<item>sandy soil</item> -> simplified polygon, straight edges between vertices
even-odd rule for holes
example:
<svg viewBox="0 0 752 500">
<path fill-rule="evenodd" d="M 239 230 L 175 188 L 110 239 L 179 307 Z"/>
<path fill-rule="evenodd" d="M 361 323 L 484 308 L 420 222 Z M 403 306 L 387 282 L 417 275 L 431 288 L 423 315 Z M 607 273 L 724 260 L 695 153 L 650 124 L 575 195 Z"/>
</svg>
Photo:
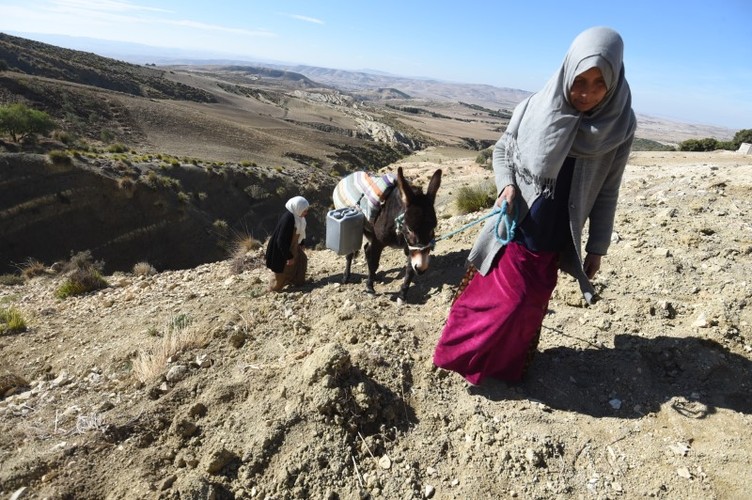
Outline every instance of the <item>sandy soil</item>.
<svg viewBox="0 0 752 500">
<path fill-rule="evenodd" d="M 499 382 L 470 389 L 459 376 L 432 367 L 431 356 L 478 225 L 438 242 L 430 271 L 417 279 L 405 305 L 396 303 L 403 259 L 399 250 L 385 250 L 375 297 L 365 293 L 363 260 L 355 264 L 356 283 L 339 285 L 345 260 L 326 249 L 309 251 L 309 282 L 300 289 L 269 295 L 258 254 L 250 253 L 248 270 L 233 275 L 229 260 L 141 278 L 127 273 L 107 276 L 110 287 L 90 295 L 60 301 L 53 296 L 61 277 L 40 277 L 19 286 L 0 286 L 0 308 L 18 308 L 29 323 L 27 332 L 0 335 L 0 498 L 203 498 L 472 498 L 637 498 L 748 499 L 752 472 L 752 312 L 752 158 L 734 153 L 641 153 L 633 153 L 624 181 L 613 245 L 595 282 L 603 300 L 585 308 L 574 283 L 562 276 L 546 317 L 539 353 L 525 382 L 513 387 Z M 484 214 L 456 215 L 452 201 L 458 187 L 492 178 L 469 157 L 430 149 L 401 162 L 408 177 L 425 182 L 436 167 L 446 171 L 438 202 L 440 236 L 468 224 Z"/>
</svg>

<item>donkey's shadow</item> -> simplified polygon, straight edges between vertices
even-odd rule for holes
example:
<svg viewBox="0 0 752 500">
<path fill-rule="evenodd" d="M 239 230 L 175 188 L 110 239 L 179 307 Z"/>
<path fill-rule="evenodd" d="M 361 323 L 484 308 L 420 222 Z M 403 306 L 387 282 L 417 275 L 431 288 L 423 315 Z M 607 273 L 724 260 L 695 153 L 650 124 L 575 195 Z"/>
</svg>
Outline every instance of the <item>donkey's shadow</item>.
<svg viewBox="0 0 752 500">
<path fill-rule="evenodd" d="M 432 295 L 432 290 L 446 286 L 456 287 L 464 276 L 466 269 L 466 262 L 469 249 L 441 254 L 432 255 L 430 268 L 424 273 L 414 278 L 413 285 L 408 292 L 407 299 L 408 304 L 425 304 Z M 399 287 L 395 287 L 394 282 L 399 283 L 404 277 L 405 269 L 403 265 L 379 270 L 377 274 L 378 281 L 375 287 L 376 293 L 389 295 L 394 301 L 398 299 Z M 367 269 L 365 273 L 352 272 L 348 282 L 345 286 L 361 286 L 367 277 Z M 344 273 L 337 273 L 312 284 L 313 287 L 335 282 L 341 283 Z"/>
<path fill-rule="evenodd" d="M 746 414 L 752 414 L 752 360 L 734 353 L 715 341 L 692 337 L 679 338 L 663 336 L 652 338 L 623 334 L 616 335 L 613 349 L 578 349 L 570 347 L 557 347 L 545 350 L 536 356 L 525 380 L 516 387 L 508 387 L 505 383 L 489 380 L 479 387 L 472 388 L 472 392 L 493 400 L 518 399 L 521 391 L 527 399 L 539 401 L 551 408 L 599 417 L 638 418 L 648 413 L 659 411 L 663 403 L 668 403 L 677 411 L 690 418 L 703 418 L 716 412 L 718 408 L 725 408 Z"/>
</svg>

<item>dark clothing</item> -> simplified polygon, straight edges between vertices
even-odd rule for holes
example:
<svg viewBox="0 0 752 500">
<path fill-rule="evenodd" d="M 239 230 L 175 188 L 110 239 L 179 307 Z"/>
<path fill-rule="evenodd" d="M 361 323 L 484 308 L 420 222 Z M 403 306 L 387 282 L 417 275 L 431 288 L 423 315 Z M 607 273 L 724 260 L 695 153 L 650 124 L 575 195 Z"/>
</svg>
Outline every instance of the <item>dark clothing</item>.
<svg viewBox="0 0 752 500">
<path fill-rule="evenodd" d="M 269 239 L 266 251 L 266 267 L 276 273 L 281 273 L 285 270 L 286 262 L 294 257 L 291 249 L 293 237 L 295 233 L 295 218 L 291 212 L 285 211 L 281 216 L 276 226 Z"/>
<path fill-rule="evenodd" d="M 536 199 L 526 216 L 520 224 L 515 235 L 515 240 L 534 252 L 546 251 L 561 252 L 572 243 L 569 212 L 569 198 L 574 170 L 575 158 L 567 157 L 561 168 L 557 177 L 554 197 L 550 198 L 542 196 Z"/>
</svg>

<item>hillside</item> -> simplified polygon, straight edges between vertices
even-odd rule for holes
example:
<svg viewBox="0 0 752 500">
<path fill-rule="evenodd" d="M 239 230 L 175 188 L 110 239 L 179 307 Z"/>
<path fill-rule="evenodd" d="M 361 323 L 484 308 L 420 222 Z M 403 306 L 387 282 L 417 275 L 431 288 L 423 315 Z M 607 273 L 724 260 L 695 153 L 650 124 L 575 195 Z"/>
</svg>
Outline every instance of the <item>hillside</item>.
<svg viewBox="0 0 752 500">
<path fill-rule="evenodd" d="M 528 93 L 517 90 L 333 70 L 306 66 L 288 67 L 233 64 L 153 66 L 133 64 L 0 33 L 0 103 L 21 102 L 50 114 L 59 125 L 53 140 L 24 146 L 0 142 L 0 220 L 5 238 L 0 242 L 0 271 L 9 272 L 32 257 L 49 263 L 68 258 L 71 252 L 87 249 L 106 262 L 110 270 L 129 270 L 135 262 L 149 260 L 161 270 L 185 268 L 226 257 L 232 238 L 247 234 L 262 240 L 273 227 L 275 209 L 293 194 L 303 194 L 324 210 L 329 204 L 328 196 L 339 177 L 353 170 L 378 170 L 409 154 L 431 147 L 457 147 L 476 152 L 494 143 L 506 126 L 511 108 Z M 667 143 L 720 131 L 697 126 L 690 131 L 677 124 L 641 119 L 637 135 Z M 42 157 L 24 158 L 27 153 L 43 153 L 53 149 L 66 150 L 72 158 L 69 168 L 51 164 Z M 313 227 L 323 228 L 323 216 L 312 216 Z"/>
<path fill-rule="evenodd" d="M 395 300 L 405 259 L 400 250 L 385 250 L 375 296 L 365 293 L 363 258 L 354 264 L 355 283 L 340 285 L 345 260 L 319 245 L 309 250 L 309 279 L 303 287 L 270 295 L 260 247 L 231 260 L 229 245 L 237 235 L 266 236 L 288 197 L 302 192 L 314 202 L 309 218 L 311 241 L 322 242 L 331 187 L 344 173 L 358 168 L 382 172 L 402 166 L 408 178 L 423 186 L 437 167 L 445 171 L 437 202 L 440 235 L 449 235 L 484 214 L 456 215 L 453 199 L 461 187 L 490 181 L 492 173 L 475 163 L 477 152 L 497 139 L 507 122 L 507 105 L 456 97 L 462 88 L 361 75 L 361 88 L 342 88 L 328 71 L 239 65 L 140 66 L 0 35 L 0 103 L 21 101 L 54 115 L 62 128 L 56 136 L 33 144 L 0 143 L 0 263 L 11 271 L 33 256 L 43 261 L 43 273 L 18 284 L 0 281 L 0 326 L 11 309 L 25 318 L 26 330 L 0 329 L 0 498 L 102 499 L 163 498 L 363 499 L 590 498 L 734 499 L 747 497 L 752 475 L 752 337 L 749 301 L 752 296 L 752 159 L 738 153 L 633 152 L 625 175 L 612 247 L 594 283 L 603 300 L 586 308 L 574 283 L 563 276 L 549 306 L 538 354 L 527 379 L 518 386 L 492 382 L 470 389 L 459 376 L 432 367 L 431 358 L 478 225 L 438 242 L 429 271 L 416 279 L 404 305 Z M 105 289 L 59 300 L 60 260 L 81 249 L 106 262 Z M 669 142 L 687 131 L 656 119 L 647 138 Z M 132 264 L 142 261 L 155 265 L 156 273 L 136 273 Z M 49 150 L 66 150 L 65 161 L 51 161 Z"/>
<path fill-rule="evenodd" d="M 161 69 L 135 65 L 4 35 L 0 37 L 0 60 L 5 70 L 0 72 L 0 102 L 21 102 L 52 115 L 60 127 L 53 140 L 23 146 L 0 141 L 0 221 L 4 237 L 0 243 L 0 271 L 8 273 L 31 258 L 50 263 L 70 257 L 71 252 L 89 249 L 112 270 L 129 270 L 138 261 L 149 261 L 161 270 L 184 268 L 225 258 L 233 239 L 247 234 L 262 240 L 274 226 L 277 211 L 292 194 L 303 194 L 323 210 L 330 205 L 329 194 L 340 177 L 352 170 L 375 170 L 434 143 L 477 149 L 488 146 L 506 123 L 504 117 L 459 105 L 449 106 L 445 112 L 402 110 L 402 106 L 374 107 L 345 93 L 314 82 L 298 73 L 273 69 L 234 66 Z M 54 164 L 40 154 L 53 149 L 69 151 L 70 163 Z M 313 228 L 323 228 L 323 215 L 312 216 Z"/>
<path fill-rule="evenodd" d="M 266 274 L 252 250 L 247 269 L 236 275 L 229 260 L 144 277 L 122 272 L 107 276 L 110 287 L 90 295 L 60 301 L 52 295 L 61 278 L 51 274 L 17 286 L 0 286 L 0 305 L 18 308 L 29 323 L 26 332 L 0 335 L 1 388 L 8 396 L 0 401 L 0 497 L 25 494 L 27 498 L 343 498 L 537 498 L 644 498 L 725 499 L 746 497 L 752 476 L 752 340 L 749 301 L 752 296 L 752 160 L 737 153 L 639 153 L 632 154 L 625 176 L 613 244 L 595 283 L 603 299 L 594 306 L 584 307 L 575 283 L 562 278 L 549 307 L 538 355 L 526 380 L 515 387 L 493 382 L 469 389 L 459 376 L 433 368 L 430 359 L 476 230 L 472 228 L 438 242 L 430 270 L 416 280 L 405 305 L 394 301 L 404 257 L 396 250 L 385 251 L 376 296 L 366 295 L 363 281 L 340 285 L 344 259 L 325 249 L 309 250 L 310 277 L 305 286 L 278 294 L 265 294 Z M 483 215 L 455 216 L 452 198 L 458 188 L 492 177 L 466 151 L 429 148 L 399 162 L 409 178 L 423 183 L 439 165 L 446 173 L 437 201 L 441 236 Z M 360 259 L 353 271 L 362 280 L 366 269 Z"/>
</svg>

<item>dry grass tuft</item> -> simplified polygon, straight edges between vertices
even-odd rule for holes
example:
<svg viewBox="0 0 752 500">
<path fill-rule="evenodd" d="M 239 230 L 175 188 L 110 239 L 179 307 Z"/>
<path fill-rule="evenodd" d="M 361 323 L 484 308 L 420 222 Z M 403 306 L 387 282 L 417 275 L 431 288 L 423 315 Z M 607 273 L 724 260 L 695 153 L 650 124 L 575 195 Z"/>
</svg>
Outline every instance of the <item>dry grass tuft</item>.
<svg viewBox="0 0 752 500">
<path fill-rule="evenodd" d="M 47 273 L 47 269 L 45 265 L 41 262 L 35 259 L 30 258 L 22 265 L 20 267 L 21 276 L 26 280 L 28 280 L 36 276 L 44 275 Z"/>
<path fill-rule="evenodd" d="M 153 266 L 147 262 L 139 262 L 133 266 L 133 274 L 137 276 L 152 276 L 157 274 L 157 270 Z"/>
<path fill-rule="evenodd" d="M 256 251 L 262 247 L 262 242 L 246 234 L 236 237 L 231 247 L 230 270 L 232 274 L 239 274 L 247 270 L 255 269 L 264 265 L 262 258 Z"/>
<path fill-rule="evenodd" d="M 473 186 L 462 186 L 457 193 L 455 200 L 456 209 L 459 214 L 467 214 L 482 210 L 486 210 L 492 207 L 496 198 L 495 185 L 491 182 L 486 182 Z"/>
<path fill-rule="evenodd" d="M 165 371 L 170 358 L 189 349 L 206 346 L 209 339 L 207 332 L 191 324 L 187 318 L 181 315 L 171 319 L 168 325 L 160 343 L 150 350 L 140 350 L 133 363 L 133 373 L 139 381 L 146 383 L 159 378 Z"/>
</svg>

